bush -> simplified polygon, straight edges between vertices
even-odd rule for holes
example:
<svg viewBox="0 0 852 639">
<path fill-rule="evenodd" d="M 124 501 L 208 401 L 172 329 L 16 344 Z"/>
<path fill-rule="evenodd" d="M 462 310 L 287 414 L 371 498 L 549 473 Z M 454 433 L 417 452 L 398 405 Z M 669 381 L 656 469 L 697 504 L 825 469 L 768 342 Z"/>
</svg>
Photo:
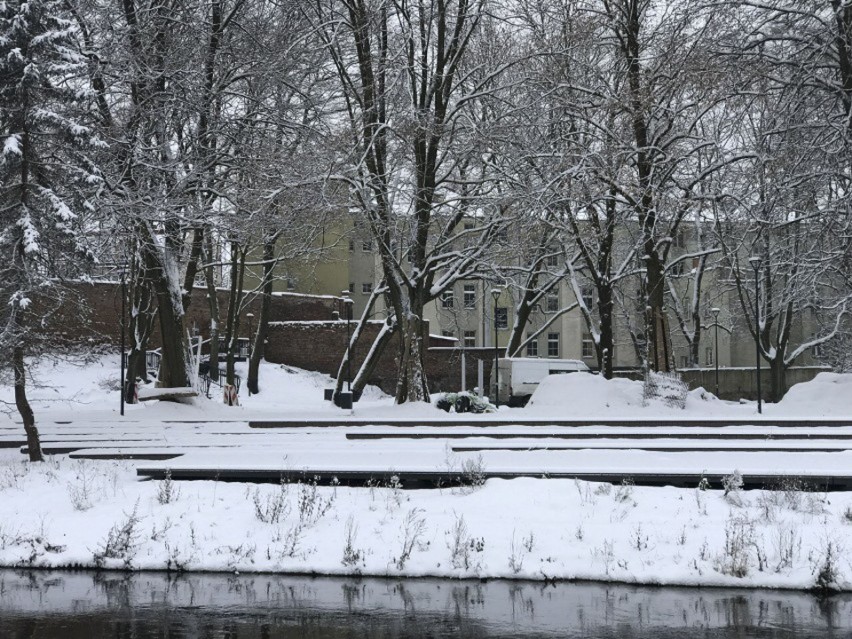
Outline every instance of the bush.
<svg viewBox="0 0 852 639">
<path fill-rule="evenodd" d="M 661 373 L 649 371 L 644 383 L 644 400 L 646 404 L 652 400 L 659 400 L 669 407 L 681 409 L 685 408 L 688 391 L 688 387 L 686 383 L 682 381 L 676 373 Z"/>
<path fill-rule="evenodd" d="M 455 393 L 445 393 L 436 403 L 437 407 L 448 412 L 452 409 L 458 413 L 466 412 L 481 413 L 489 413 L 497 411 L 496 407 L 486 399 L 470 391 Z"/>
</svg>

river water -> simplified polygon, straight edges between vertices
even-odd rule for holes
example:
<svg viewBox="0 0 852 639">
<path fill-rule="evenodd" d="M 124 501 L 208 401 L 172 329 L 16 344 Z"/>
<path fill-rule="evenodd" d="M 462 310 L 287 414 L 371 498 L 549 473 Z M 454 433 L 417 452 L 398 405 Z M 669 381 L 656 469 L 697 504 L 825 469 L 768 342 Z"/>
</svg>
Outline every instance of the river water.
<svg viewBox="0 0 852 639">
<path fill-rule="evenodd" d="M 694 639 L 737 638 L 852 638 L 852 596 L 841 595 L 823 599 L 797 592 L 641 587 L 584 583 L 546 585 L 530 582 L 354 579 L 266 575 L 186 575 L 0 570 L 0 639 L 315 639 L 472 638 Z"/>
</svg>

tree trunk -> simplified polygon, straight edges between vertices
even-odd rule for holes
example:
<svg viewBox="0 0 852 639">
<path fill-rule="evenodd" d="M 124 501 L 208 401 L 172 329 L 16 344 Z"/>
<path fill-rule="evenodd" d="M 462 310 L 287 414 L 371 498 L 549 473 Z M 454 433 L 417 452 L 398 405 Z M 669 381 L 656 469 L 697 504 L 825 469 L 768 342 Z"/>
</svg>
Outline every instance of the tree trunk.
<svg viewBox="0 0 852 639">
<path fill-rule="evenodd" d="M 649 251 L 647 262 L 647 289 L 646 313 L 648 365 L 652 370 L 659 372 L 669 372 L 671 368 L 671 355 L 665 310 L 665 282 L 663 265 L 655 251 Z"/>
<path fill-rule="evenodd" d="M 424 339 L 423 331 L 422 308 L 412 308 L 410 313 L 399 322 L 400 335 L 399 376 L 396 392 L 396 403 L 413 402 L 429 402 L 429 396 L 423 359 Z"/>
<path fill-rule="evenodd" d="M 135 259 L 130 265 L 134 272 L 132 279 L 129 293 L 130 299 L 130 321 L 129 325 L 130 347 L 124 384 L 125 402 L 130 403 L 135 403 L 135 385 L 137 377 L 141 377 L 144 381 L 148 380 L 146 357 L 147 343 L 153 330 L 157 308 L 153 304 L 153 296 L 143 268 L 140 272 L 140 268 Z"/>
<path fill-rule="evenodd" d="M 786 392 L 787 388 L 786 383 L 786 377 L 787 367 L 782 356 L 778 356 L 771 360 L 769 369 L 770 383 L 770 392 L 767 401 L 776 402 L 780 401 Z"/>
<path fill-rule="evenodd" d="M 396 323 L 389 320 L 390 324 L 385 326 L 377 336 L 369 352 L 362 363 L 352 383 L 352 392 L 355 393 L 362 391 L 372 377 L 384 351 L 387 344 L 396 332 Z"/>
<path fill-rule="evenodd" d="M 601 373 L 605 379 L 612 379 L 613 373 L 614 340 L 613 319 L 613 294 L 611 286 L 597 286 L 598 308 L 600 323 L 599 341 L 596 345 L 596 353 Z"/>
<path fill-rule="evenodd" d="M 264 262 L 263 269 L 263 284 L 261 304 L 256 333 L 250 356 L 247 384 L 248 391 L 253 394 L 259 393 L 259 364 L 264 355 L 264 347 L 268 331 L 268 326 L 273 288 L 273 278 L 275 250 L 275 238 L 264 243 L 263 258 Z"/>
<path fill-rule="evenodd" d="M 525 340 L 524 333 L 534 306 L 532 302 L 536 295 L 536 292 L 529 290 L 524 290 L 521 302 L 517 306 L 515 310 L 515 320 L 506 351 L 509 357 L 519 357 L 523 355 L 519 351 Z"/>
<path fill-rule="evenodd" d="M 220 312 L 213 265 L 212 264 L 214 257 L 212 249 L 212 241 L 208 233 L 205 239 L 206 253 L 205 257 L 206 265 L 204 269 L 210 318 L 209 349 L 209 378 L 213 381 L 219 381 L 219 326 Z"/>
<path fill-rule="evenodd" d="M 226 384 L 232 387 L 235 383 L 235 358 L 240 326 L 240 317 L 239 312 L 242 304 L 244 271 L 246 252 L 235 240 L 231 242 L 231 280 L 228 301 L 228 311 L 226 325 Z"/>
<path fill-rule="evenodd" d="M 188 387 L 190 381 L 188 352 L 186 346 L 184 331 L 184 313 L 181 295 L 181 286 L 178 276 L 178 265 L 167 237 L 165 247 L 160 247 L 160 241 L 155 237 L 152 227 L 147 222 L 140 222 L 139 227 L 139 238 L 144 267 L 151 276 L 151 280 L 157 299 L 161 333 L 162 355 L 158 387 Z"/>
<path fill-rule="evenodd" d="M 195 286 L 195 281 L 199 267 L 199 262 L 201 258 L 205 232 L 205 228 L 202 225 L 193 229 L 193 238 L 191 244 L 189 260 L 188 260 L 184 277 L 182 300 L 184 312 L 189 308 L 192 298 L 192 293 Z"/>
<path fill-rule="evenodd" d="M 33 462 L 44 461 L 38 430 L 36 426 L 33 411 L 26 395 L 26 376 L 23 347 L 17 345 L 13 350 L 14 388 L 15 403 L 22 420 L 27 439 L 27 444 L 29 460 Z"/>
</svg>

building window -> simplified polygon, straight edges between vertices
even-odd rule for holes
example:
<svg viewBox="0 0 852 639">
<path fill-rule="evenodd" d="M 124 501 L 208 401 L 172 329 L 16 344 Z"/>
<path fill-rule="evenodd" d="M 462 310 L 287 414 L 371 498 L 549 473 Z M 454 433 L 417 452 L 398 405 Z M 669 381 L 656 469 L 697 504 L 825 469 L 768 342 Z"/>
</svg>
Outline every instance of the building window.
<svg viewBox="0 0 852 639">
<path fill-rule="evenodd" d="M 508 307 L 497 307 L 495 310 L 495 323 L 497 329 L 508 329 Z"/>
<path fill-rule="evenodd" d="M 672 274 L 676 276 L 682 276 L 684 273 L 684 260 L 681 260 L 671 265 L 670 269 L 669 269 Z"/>
<path fill-rule="evenodd" d="M 364 240 L 362 243 L 362 251 L 365 252 L 372 252 L 372 241 L 370 240 Z"/>
<path fill-rule="evenodd" d="M 496 237 L 497 242 L 502 243 L 508 243 L 508 228 L 502 227 L 497 230 Z"/>
<path fill-rule="evenodd" d="M 442 336 L 445 337 L 454 337 L 454 335 L 453 331 L 449 330 L 442 330 Z"/>
<path fill-rule="evenodd" d="M 554 267 L 558 266 L 559 262 L 559 252 L 555 249 L 549 249 L 554 251 L 546 256 L 546 266 L 550 267 Z"/>
<path fill-rule="evenodd" d="M 708 346 L 705 350 L 705 360 L 707 365 L 713 365 L 714 361 L 713 356 L 714 358 L 713 348 Z"/>
<path fill-rule="evenodd" d="M 476 330 L 465 330 L 463 335 L 464 339 L 464 348 L 476 348 Z"/>
<path fill-rule="evenodd" d="M 350 295 L 354 294 L 355 288 L 355 284 L 354 282 L 350 282 L 348 291 Z"/>
<path fill-rule="evenodd" d="M 558 295 L 546 295 L 546 301 L 545 308 L 547 313 L 556 313 L 559 309 L 559 300 Z"/>
<path fill-rule="evenodd" d="M 450 290 L 444 291 L 441 295 L 441 304 L 443 308 L 454 308 L 454 292 L 451 288 Z"/>
<path fill-rule="evenodd" d="M 370 282 L 364 282 L 366 283 L 362 283 L 362 294 L 368 295 L 372 293 L 373 289 L 373 284 Z"/>
<path fill-rule="evenodd" d="M 594 346 L 593 340 L 589 337 L 585 337 L 582 341 L 582 349 L 581 354 L 583 359 L 590 359 L 595 357 Z"/>
<path fill-rule="evenodd" d="M 814 345 L 811 349 L 813 358 L 818 358 L 822 357 L 823 353 L 823 345 L 821 343 Z M 811 336 L 811 339 L 816 339 L 817 335 L 815 334 Z"/>
<path fill-rule="evenodd" d="M 349 242 L 349 251 L 352 252 L 354 251 L 354 240 L 350 239 Z"/>
<path fill-rule="evenodd" d="M 295 287 L 295 283 L 292 279 L 288 277 L 286 281 L 286 285 L 288 290 L 293 290 L 297 287 Z"/>
<path fill-rule="evenodd" d="M 538 339 L 533 339 L 528 342 L 526 348 L 526 353 L 527 357 L 538 357 L 539 354 L 538 349 Z M 528 340 L 530 338 L 531 334 L 528 333 L 527 336 Z"/>
<path fill-rule="evenodd" d="M 689 365 L 689 361 L 687 356 L 680 356 L 680 368 L 683 369 L 687 368 Z"/>
<path fill-rule="evenodd" d="M 559 358 L 559 333 L 555 332 L 552 332 L 547 334 L 547 351 L 548 357 L 555 358 Z"/>
<path fill-rule="evenodd" d="M 465 309 L 474 309 L 476 306 L 476 295 L 475 284 L 464 284 L 463 297 L 463 304 Z"/>
<path fill-rule="evenodd" d="M 585 285 L 581 287 L 581 295 L 583 303 L 587 309 L 591 309 L 594 304 L 594 288 L 589 285 Z"/>
</svg>

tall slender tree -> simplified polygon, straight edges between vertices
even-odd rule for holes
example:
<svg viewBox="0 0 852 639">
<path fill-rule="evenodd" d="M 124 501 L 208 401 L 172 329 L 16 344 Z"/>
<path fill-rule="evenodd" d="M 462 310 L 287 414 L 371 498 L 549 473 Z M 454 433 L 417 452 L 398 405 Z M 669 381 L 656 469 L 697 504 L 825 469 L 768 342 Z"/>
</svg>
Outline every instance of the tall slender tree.
<svg viewBox="0 0 852 639">
<path fill-rule="evenodd" d="M 10 356 L 14 376 L 15 402 L 26 432 L 30 461 L 43 460 L 34 413 L 26 395 L 26 355 L 38 345 L 34 330 L 38 319 L 31 310 L 37 307 L 43 316 L 61 296 L 47 265 L 65 258 L 89 258 L 85 242 L 85 222 L 93 206 L 89 198 L 102 182 L 94 158 L 102 144 L 91 127 L 88 113 L 92 95 L 81 88 L 81 79 L 86 69 L 85 60 L 77 51 L 76 28 L 59 0 L 3 0 L 0 4 L 0 253 L 0 292 L 3 302 L 0 306 L 0 351 L 4 359 Z"/>
</svg>

